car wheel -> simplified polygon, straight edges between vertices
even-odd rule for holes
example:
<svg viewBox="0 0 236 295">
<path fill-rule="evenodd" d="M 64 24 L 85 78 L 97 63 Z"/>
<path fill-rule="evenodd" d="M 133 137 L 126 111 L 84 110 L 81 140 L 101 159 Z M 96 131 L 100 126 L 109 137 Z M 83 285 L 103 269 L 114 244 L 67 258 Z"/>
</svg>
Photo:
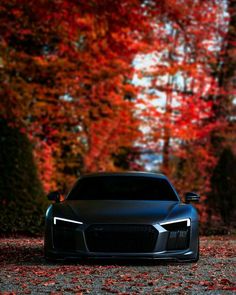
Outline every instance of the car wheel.
<svg viewBox="0 0 236 295">
<path fill-rule="evenodd" d="M 197 249 L 196 258 L 192 259 L 191 262 L 197 262 L 199 259 L 200 253 L 199 255 L 200 251 L 200 246 L 199 237 L 198 240 L 198 244 Z"/>
</svg>

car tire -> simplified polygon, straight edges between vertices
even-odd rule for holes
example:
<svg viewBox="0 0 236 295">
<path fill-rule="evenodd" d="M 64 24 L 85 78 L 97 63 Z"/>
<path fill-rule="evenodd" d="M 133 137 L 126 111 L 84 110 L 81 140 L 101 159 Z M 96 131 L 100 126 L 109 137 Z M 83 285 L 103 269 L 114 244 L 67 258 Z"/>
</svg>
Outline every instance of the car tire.
<svg viewBox="0 0 236 295">
<path fill-rule="evenodd" d="M 192 263 L 197 262 L 198 262 L 200 254 L 200 247 L 199 236 L 198 238 L 198 242 L 197 249 L 196 258 L 192 259 L 191 262 L 194 262 Z"/>
</svg>

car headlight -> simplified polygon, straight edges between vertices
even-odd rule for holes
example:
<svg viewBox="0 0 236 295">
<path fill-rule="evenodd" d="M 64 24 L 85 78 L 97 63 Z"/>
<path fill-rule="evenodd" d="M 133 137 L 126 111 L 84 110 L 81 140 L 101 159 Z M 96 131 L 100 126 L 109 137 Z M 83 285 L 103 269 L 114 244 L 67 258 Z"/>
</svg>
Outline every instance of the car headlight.
<svg viewBox="0 0 236 295">
<path fill-rule="evenodd" d="M 190 227 L 191 223 L 191 222 L 190 218 L 185 218 L 187 219 L 181 219 L 170 221 L 168 221 L 160 223 L 160 225 L 164 228 L 169 231 L 178 230 L 180 230 L 184 228 Z"/>
<path fill-rule="evenodd" d="M 79 221 L 68 219 L 67 219 L 59 217 L 54 217 L 53 220 L 54 225 L 58 226 L 67 227 L 73 227 L 73 228 L 83 224 L 84 223 Z"/>
<path fill-rule="evenodd" d="M 53 216 L 53 244 L 55 248 L 60 250 L 67 251 L 74 251 L 76 250 L 77 240 L 76 241 L 77 236 L 77 232 L 79 228 L 83 223 L 83 222 L 75 220 L 63 218 L 55 216 L 54 218 Z"/>
</svg>

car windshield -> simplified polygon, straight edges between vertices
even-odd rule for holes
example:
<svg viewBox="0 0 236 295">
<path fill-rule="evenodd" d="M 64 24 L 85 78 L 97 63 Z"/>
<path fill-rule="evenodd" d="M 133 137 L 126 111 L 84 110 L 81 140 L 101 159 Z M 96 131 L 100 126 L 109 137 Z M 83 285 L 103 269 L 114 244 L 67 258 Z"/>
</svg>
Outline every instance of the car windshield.
<svg viewBox="0 0 236 295">
<path fill-rule="evenodd" d="M 178 201 L 178 198 L 175 192 L 167 180 L 163 178 L 148 177 L 134 176 L 122 176 L 101 176 L 89 177 L 81 178 L 75 185 L 72 190 L 69 194 L 66 200 L 149 200 L 172 201 Z"/>
</svg>

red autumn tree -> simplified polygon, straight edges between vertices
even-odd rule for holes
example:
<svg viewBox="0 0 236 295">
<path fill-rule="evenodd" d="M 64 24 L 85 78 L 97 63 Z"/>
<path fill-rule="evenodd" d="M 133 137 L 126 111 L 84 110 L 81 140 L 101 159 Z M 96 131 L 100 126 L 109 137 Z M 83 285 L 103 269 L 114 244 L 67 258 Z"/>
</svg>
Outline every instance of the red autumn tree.
<svg viewBox="0 0 236 295">
<path fill-rule="evenodd" d="M 210 120 L 213 113 L 213 103 L 210 98 L 218 89 L 217 81 L 211 74 L 211 65 L 216 64 L 216 52 L 218 52 L 217 25 L 214 20 L 221 17 L 221 23 L 225 24 L 222 15 L 223 8 L 220 2 L 209 1 L 186 1 L 184 8 L 181 1 L 167 1 L 166 5 L 173 4 L 172 9 L 168 10 L 164 18 L 160 18 L 155 26 L 156 40 L 156 50 L 152 52 L 153 65 L 143 70 L 143 75 L 149 78 L 150 82 L 148 93 L 144 93 L 144 98 L 142 104 L 146 107 L 143 113 L 144 125 L 148 125 L 149 130 L 146 134 L 150 148 L 163 156 L 163 160 L 161 170 L 174 178 L 177 185 L 182 191 L 192 188 L 205 193 L 209 188 L 210 173 L 216 162 L 211 150 L 210 135 L 213 130 L 219 128 L 219 124 Z"/>
<path fill-rule="evenodd" d="M 69 186 L 80 171 L 107 170 L 116 170 L 114 159 L 122 148 L 132 149 L 133 144 L 139 134 L 138 127 L 138 120 L 133 114 L 134 99 L 137 92 L 131 82 L 134 71 L 132 61 L 134 57 L 138 52 L 146 50 L 152 35 L 150 20 L 155 9 L 149 2 L 145 3 L 136 0 L 130 1 L 82 1 L 78 2 L 65 0 L 57 1 L 20 1 L 2 1 L 0 5 L 1 20 L 0 29 L 1 78 L 3 86 L 1 90 L 1 116 L 18 126 L 23 127 L 34 142 L 39 164 L 44 157 L 44 164 L 39 165 L 41 179 L 48 182 L 51 177 L 49 186 L 45 183 L 45 188 L 54 187 L 56 182 Z M 45 166 L 52 174 L 45 176 Z M 47 154 L 51 149 L 51 155 Z M 46 153 L 47 157 L 42 156 Z"/>
<path fill-rule="evenodd" d="M 234 33 L 226 28 L 228 24 L 231 29 L 234 23 L 234 1 L 228 1 L 231 17 L 227 24 L 227 20 L 225 1 L 181 0 L 147 1 L 130 0 L 118 1 L 107 0 L 97 1 L 42 0 L 36 1 L 17 0 L 10 1 L 2 0 L 0 4 L 0 78 L 1 82 L 0 97 L 0 117 L 25 132 L 34 144 L 34 151 L 38 164 L 38 169 L 46 192 L 60 185 L 65 189 L 70 186 L 79 173 L 102 170 L 132 169 L 140 169 L 139 163 L 135 162 L 139 149 L 144 148 L 161 155 L 162 161 L 161 169 L 173 179 L 181 190 L 190 189 L 190 184 L 198 191 L 206 193 L 210 188 L 210 175 L 219 154 L 213 150 L 212 140 L 219 130 L 225 137 L 224 127 L 228 126 L 228 134 L 234 130 L 225 117 L 233 117 L 223 112 L 226 89 L 230 89 L 227 106 L 231 111 L 234 92 L 233 86 L 234 66 L 227 67 L 234 55 Z M 155 60 L 152 65 L 141 71 L 137 70 L 134 61 L 137 55 L 148 55 Z M 135 74 L 149 79 L 149 91 L 145 92 L 132 82 Z M 224 66 L 221 71 L 218 70 L 223 61 Z M 224 80 L 220 78 L 224 72 Z"/>
</svg>

